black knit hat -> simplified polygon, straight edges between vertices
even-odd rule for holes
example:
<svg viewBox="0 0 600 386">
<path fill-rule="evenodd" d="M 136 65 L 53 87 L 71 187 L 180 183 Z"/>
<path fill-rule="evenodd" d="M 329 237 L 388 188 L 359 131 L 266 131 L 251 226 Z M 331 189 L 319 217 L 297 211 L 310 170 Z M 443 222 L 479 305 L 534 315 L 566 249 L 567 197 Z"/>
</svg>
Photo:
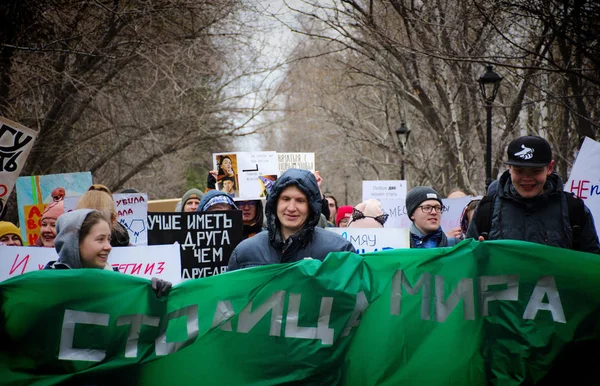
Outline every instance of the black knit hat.
<svg viewBox="0 0 600 386">
<path fill-rule="evenodd" d="M 504 164 L 525 167 L 542 167 L 548 165 L 552 160 L 552 151 L 549 143 L 544 138 L 537 136 L 524 136 L 514 139 L 509 145 L 507 151 L 508 159 Z"/>
<path fill-rule="evenodd" d="M 433 188 L 425 186 L 419 186 L 410 190 L 407 195 L 405 201 L 408 216 L 410 218 L 418 206 L 423 202 L 429 200 L 437 200 L 442 206 L 443 204 L 442 199 L 439 195 Z"/>
</svg>

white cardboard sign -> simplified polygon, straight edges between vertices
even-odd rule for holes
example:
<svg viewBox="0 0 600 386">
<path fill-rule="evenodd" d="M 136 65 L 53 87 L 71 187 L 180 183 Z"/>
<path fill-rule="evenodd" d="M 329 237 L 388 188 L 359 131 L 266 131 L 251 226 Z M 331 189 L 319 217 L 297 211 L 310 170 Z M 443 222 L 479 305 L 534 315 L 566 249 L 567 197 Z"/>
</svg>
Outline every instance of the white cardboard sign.
<svg viewBox="0 0 600 386">
<path fill-rule="evenodd" d="M 356 253 L 360 254 L 369 252 L 373 252 L 392 249 L 406 248 L 410 247 L 409 228 L 399 229 L 371 228 L 330 228 L 324 228 L 340 235 L 351 242 L 356 249 Z"/>
<path fill-rule="evenodd" d="M 315 153 L 303 153 L 297 152 L 283 153 L 277 152 L 279 175 L 283 174 L 287 169 L 293 168 L 309 170 L 314 173 L 315 169 Z"/>
<path fill-rule="evenodd" d="M 247 200 L 260 199 L 266 197 L 268 191 L 276 180 L 279 174 L 277 153 L 273 151 L 269 152 L 248 152 L 226 153 L 217 153 L 213 154 L 213 159 L 214 169 L 217 170 L 217 189 L 229 193 L 232 197 Z"/>
<path fill-rule="evenodd" d="M 170 245 L 126 247 L 113 248 L 109 256 L 109 262 L 113 267 L 118 266 L 121 273 L 147 278 L 157 277 L 169 281 L 174 285 L 181 282 L 181 270 L 180 249 L 178 244 Z M 0 246 L 0 282 L 15 276 L 34 271 L 42 270 L 49 261 L 57 260 L 58 256 L 54 248 Z"/>
<path fill-rule="evenodd" d="M 600 167 L 600 143 L 590 138 L 586 137 L 579 152 L 574 164 L 569 178 L 564 187 L 565 191 L 573 193 L 582 199 L 593 215 L 597 233 L 600 234 Z"/>
</svg>

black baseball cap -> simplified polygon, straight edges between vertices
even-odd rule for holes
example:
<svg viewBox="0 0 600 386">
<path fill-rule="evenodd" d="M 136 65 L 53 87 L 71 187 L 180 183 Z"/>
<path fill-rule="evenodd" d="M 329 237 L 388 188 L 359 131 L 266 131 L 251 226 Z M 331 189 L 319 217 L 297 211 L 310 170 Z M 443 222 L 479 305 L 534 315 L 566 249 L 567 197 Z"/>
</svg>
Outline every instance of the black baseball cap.
<svg viewBox="0 0 600 386">
<path fill-rule="evenodd" d="M 548 165 L 552 160 L 552 151 L 549 143 L 544 138 L 537 136 L 524 136 L 515 139 L 510 143 L 507 150 L 508 160 L 504 162 L 507 165 L 511 165 L 525 167 L 543 167 Z"/>
</svg>

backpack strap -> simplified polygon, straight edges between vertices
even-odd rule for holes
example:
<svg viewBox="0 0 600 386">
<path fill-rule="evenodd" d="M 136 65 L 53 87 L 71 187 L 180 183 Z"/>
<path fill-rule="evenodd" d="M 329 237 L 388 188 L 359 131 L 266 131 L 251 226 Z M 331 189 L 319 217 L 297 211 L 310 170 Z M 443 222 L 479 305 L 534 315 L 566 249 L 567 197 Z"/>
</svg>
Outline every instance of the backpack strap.
<svg viewBox="0 0 600 386">
<path fill-rule="evenodd" d="M 477 210 L 477 216 L 475 219 L 475 223 L 480 236 L 482 236 L 486 239 L 488 239 L 491 228 L 491 221 L 493 213 L 494 205 L 496 194 L 484 196 L 478 205 Z"/>
<path fill-rule="evenodd" d="M 583 224 L 585 216 L 585 207 L 584 203 L 582 199 L 577 197 L 572 193 L 565 192 L 568 210 L 569 220 L 571 226 L 573 238 L 572 243 L 572 250 L 580 250 L 581 237 Z"/>
</svg>

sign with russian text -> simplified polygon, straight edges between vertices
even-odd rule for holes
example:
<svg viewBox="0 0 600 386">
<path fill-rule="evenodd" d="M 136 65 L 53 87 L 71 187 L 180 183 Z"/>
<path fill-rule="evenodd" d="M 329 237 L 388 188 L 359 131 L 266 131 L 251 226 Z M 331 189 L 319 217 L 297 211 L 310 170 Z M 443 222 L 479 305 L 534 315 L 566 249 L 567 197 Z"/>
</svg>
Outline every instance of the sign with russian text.
<svg viewBox="0 0 600 386">
<path fill-rule="evenodd" d="M 171 245 L 128 247 L 113 248 L 109 255 L 109 263 L 114 267 L 119 268 L 119 272 L 126 274 L 149 279 L 153 277 L 158 277 L 176 284 L 181 282 L 181 265 L 179 246 L 175 244 Z M 42 270 L 48 262 L 57 260 L 58 256 L 55 248 L 0 246 L 0 281 L 29 272 Z"/>
<path fill-rule="evenodd" d="M 226 153 L 217 153 L 213 154 L 214 167 L 217 172 L 217 189 L 225 192 L 236 198 L 248 200 L 265 198 L 279 174 L 277 158 L 277 152 L 248 152 Z"/>
<path fill-rule="evenodd" d="M 304 169 L 313 172 L 315 171 L 315 154 L 313 153 L 292 152 L 286 153 L 277 152 L 279 175 L 283 174 L 287 170 L 291 168 Z"/>
<path fill-rule="evenodd" d="M 196 279 L 220 274 L 226 272 L 230 257 L 233 250 L 242 240 L 242 212 L 235 211 L 220 211 L 187 213 L 183 212 L 173 213 L 148 213 L 148 245 L 153 245 L 179 243 L 181 250 L 181 279 Z"/>
<path fill-rule="evenodd" d="M 130 243 L 134 245 L 147 245 L 147 225 L 148 201 L 147 194 L 143 193 L 121 193 L 112 195 L 115 206 L 118 221 L 126 228 L 129 234 Z M 75 210 L 80 196 L 75 197 L 68 197 L 64 199 L 64 209 L 65 213 Z"/>
<path fill-rule="evenodd" d="M 362 181 L 362 196 L 363 202 L 369 199 L 376 199 L 380 201 L 382 211 L 390 216 L 384 225 L 385 228 L 408 228 L 412 223 L 405 214 L 404 202 L 407 192 L 406 180 L 378 180 L 366 181 Z"/>
<path fill-rule="evenodd" d="M 468 196 L 463 197 L 455 198 L 446 198 L 442 199 L 443 203 L 446 208 L 446 212 L 442 213 L 441 220 L 441 226 L 444 231 L 449 231 L 455 228 L 460 228 L 460 222 L 462 214 L 464 209 L 474 197 Z"/>
<path fill-rule="evenodd" d="M 368 181 L 366 180 L 361 182 L 363 183 L 362 190 L 362 196 L 363 202 L 369 199 L 386 200 L 398 200 L 406 197 L 407 191 L 407 185 L 405 180 L 372 180 Z"/>
<path fill-rule="evenodd" d="M 6 205 L 8 199 L 14 187 L 16 181 L 25 163 L 36 138 L 37 132 L 17 123 L 0 116 L 0 218 L 2 218 Z"/>
<path fill-rule="evenodd" d="M 216 385 L 335 385 L 463 385 L 541 384 L 597 384 L 598 322 L 600 315 L 600 260 L 594 255 L 514 240 L 484 242 L 466 240 L 452 248 L 400 249 L 365 254 L 331 253 L 324 262 L 308 259 L 291 264 L 276 264 L 240 270 L 200 280 L 190 280 L 175 286 L 167 296 L 157 299 L 147 279 L 94 269 L 37 271 L 0 283 L 0 333 L 3 342 L 0 352 L 0 378 L 3 384 L 62 384 L 85 385 L 124 384 L 154 386 L 195 384 Z"/>
<path fill-rule="evenodd" d="M 593 215 L 597 233 L 600 234 L 600 168 L 597 167 L 600 165 L 600 143 L 590 138 L 586 137 L 578 154 L 574 164 L 569 178 L 564 187 L 565 191 L 571 192 L 582 199 Z"/>
<path fill-rule="evenodd" d="M 110 253 L 109 262 L 113 268 L 118 268 L 119 272 L 126 274 L 149 279 L 156 277 L 169 281 L 174 285 L 181 282 L 181 267 L 180 248 L 178 244 L 170 244 L 166 245 L 142 246 L 121 247 L 113 248 Z"/>
<path fill-rule="evenodd" d="M 356 249 L 356 253 L 360 254 L 400 248 L 410 248 L 410 233 L 408 228 L 398 229 L 374 228 L 341 228 L 329 227 L 324 229 L 326 229 L 338 234 L 351 242 Z"/>
<path fill-rule="evenodd" d="M 383 228 L 411 228 L 412 222 L 407 213 L 405 202 L 405 197 L 394 200 L 381 200 L 383 212 L 389 215 L 388 219 Z M 460 220 L 463 209 L 473 198 L 469 196 L 452 199 L 442 199 L 443 204 L 447 208 L 446 212 L 442 213 L 440 225 L 444 231 L 448 231 L 454 228 L 460 227 Z"/>
<path fill-rule="evenodd" d="M 50 203 L 54 201 L 62 201 L 65 197 L 80 196 L 86 192 L 92 183 L 92 177 L 90 172 L 81 172 L 77 173 L 70 173 L 19 177 L 16 182 L 16 188 L 18 207 L 19 220 L 20 224 L 24 224 L 28 219 L 25 214 L 25 206 L 37 205 Z M 26 231 L 26 227 L 21 227 L 21 235 L 24 242 L 29 245 L 34 245 L 29 240 Z"/>
</svg>

